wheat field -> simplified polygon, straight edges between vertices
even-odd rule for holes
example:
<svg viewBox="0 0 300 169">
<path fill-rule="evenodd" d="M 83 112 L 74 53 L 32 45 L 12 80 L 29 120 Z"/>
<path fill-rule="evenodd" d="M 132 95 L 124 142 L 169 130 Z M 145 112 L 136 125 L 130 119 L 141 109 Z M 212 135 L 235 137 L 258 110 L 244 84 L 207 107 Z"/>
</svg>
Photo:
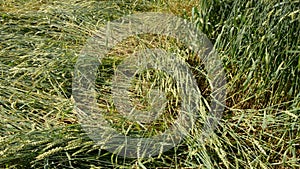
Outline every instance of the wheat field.
<svg viewBox="0 0 300 169">
<path fill-rule="evenodd" d="M 123 168 L 264 168 L 290 168 L 295 169 L 300 168 L 300 10 L 300 2 L 296 0 L 277 1 L 263 0 L 209 0 L 205 1 L 187 0 L 93 0 L 86 1 L 70 0 L 61 1 L 53 0 L 0 0 L 0 168 Z M 72 92 L 72 79 L 74 75 L 74 67 L 87 40 L 109 21 L 115 20 L 127 15 L 144 12 L 154 12 L 171 13 L 188 21 L 207 36 L 214 46 L 223 65 L 226 79 L 226 96 L 223 101 L 225 108 L 214 132 L 203 142 L 201 138 L 203 130 L 203 119 L 196 120 L 184 138 L 174 147 L 167 151 L 148 158 L 129 158 L 107 151 L 91 139 L 81 125 L 78 114 L 74 109 L 74 98 Z M 159 47 L 179 54 L 188 64 L 206 101 L 212 102 L 211 91 L 201 61 L 192 58 L 193 53 L 174 39 L 155 35 L 141 35 L 127 39 L 112 49 L 99 68 L 96 81 L 98 106 L 104 109 L 112 107 L 109 88 L 115 65 L 120 63 L 121 58 L 145 47 Z M 104 115 L 118 131 L 137 136 L 150 137 L 165 130 L 178 114 L 177 105 L 183 100 L 176 91 L 171 78 L 168 82 L 163 80 L 158 82 L 164 85 L 163 90 L 168 90 L 166 112 L 162 118 L 151 125 L 145 125 L 127 120 L 117 115 L 113 109 Z M 160 72 L 148 71 L 141 74 L 132 86 L 132 91 L 146 83 L 146 90 L 150 90 L 148 82 L 154 82 L 155 77 L 168 78 Z M 147 110 L 147 100 L 139 104 L 140 109 Z M 134 97 L 134 101 L 141 102 L 141 97 Z M 134 95 L 143 95 L 143 90 L 138 91 Z"/>
</svg>

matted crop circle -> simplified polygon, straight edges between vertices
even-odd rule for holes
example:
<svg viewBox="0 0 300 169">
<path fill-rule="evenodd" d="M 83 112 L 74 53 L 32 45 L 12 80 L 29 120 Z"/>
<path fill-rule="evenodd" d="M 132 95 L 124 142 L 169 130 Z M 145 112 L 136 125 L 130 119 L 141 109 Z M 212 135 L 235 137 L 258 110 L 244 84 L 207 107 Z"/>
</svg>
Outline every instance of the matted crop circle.
<svg viewBox="0 0 300 169">
<path fill-rule="evenodd" d="M 87 42 L 81 52 L 75 67 L 72 90 L 75 103 L 75 109 L 78 115 L 79 120 L 83 128 L 91 139 L 92 139 L 104 149 L 122 156 L 137 158 L 154 156 L 166 151 L 177 145 L 189 132 L 191 127 L 193 127 L 195 120 L 201 114 L 201 118 L 205 118 L 205 122 L 202 132 L 203 136 L 212 132 L 221 116 L 224 109 L 224 100 L 226 94 L 225 83 L 225 76 L 222 63 L 219 59 L 217 53 L 214 51 L 213 46 L 206 36 L 198 30 L 190 23 L 182 19 L 170 14 L 154 13 L 142 13 L 128 16 L 122 18 L 108 23 L 98 31 Z M 177 39 L 196 54 L 205 66 L 207 77 L 211 91 L 210 97 L 212 98 L 208 108 L 208 112 L 204 112 L 201 93 L 196 83 L 188 64 L 167 51 L 157 48 L 136 51 L 128 57 L 124 59 L 117 67 L 112 78 L 111 93 L 111 97 L 116 110 L 126 119 L 143 123 L 150 123 L 159 118 L 163 111 L 167 101 L 166 93 L 157 86 L 150 89 L 147 95 L 150 109 L 139 110 L 131 101 L 129 89 L 135 76 L 141 72 L 151 69 L 163 72 L 172 78 L 175 82 L 181 99 L 177 117 L 169 128 L 159 134 L 149 137 L 135 137 L 128 135 L 122 134 L 115 129 L 110 124 L 103 116 L 103 109 L 100 109 L 97 104 L 95 83 L 97 74 L 97 70 L 111 49 L 128 37 L 144 34 L 161 35 Z"/>
</svg>

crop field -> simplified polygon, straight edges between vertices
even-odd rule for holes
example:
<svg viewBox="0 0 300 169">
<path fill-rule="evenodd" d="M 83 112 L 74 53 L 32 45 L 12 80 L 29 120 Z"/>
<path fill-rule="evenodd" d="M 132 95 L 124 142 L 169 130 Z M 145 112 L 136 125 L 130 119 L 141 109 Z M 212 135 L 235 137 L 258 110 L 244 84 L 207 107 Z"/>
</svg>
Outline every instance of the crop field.
<svg viewBox="0 0 300 169">
<path fill-rule="evenodd" d="M 276 0 L 81 0 L 0 0 L 0 168 L 91 168 L 95 169 L 106 168 L 179 168 L 202 168 L 289 169 L 300 169 L 300 0 L 285 0 L 280 2 Z M 163 145 L 158 154 L 148 157 L 142 155 L 137 158 L 122 155 L 121 150 L 108 151 L 104 140 L 95 141 L 103 133 L 91 132 L 82 124 L 86 122 L 76 107 L 79 97 L 75 97 L 74 80 L 76 73 L 76 65 L 83 56 L 83 52 L 91 37 L 100 36 L 98 31 L 103 29 L 107 24 L 123 17 L 147 12 L 171 14 L 191 23 L 199 31 L 206 35 L 212 44 L 224 71 L 225 84 L 219 88 L 212 88 L 208 68 L 212 65 L 204 65 L 203 60 L 195 58 L 195 52 L 176 38 L 163 35 L 145 33 L 128 37 L 112 47 L 97 68 L 95 83 L 96 108 L 101 110 L 106 121 L 121 134 L 136 138 L 150 138 L 167 131 L 176 119 L 180 119 L 182 104 L 186 102 L 184 96 L 193 97 L 195 93 L 186 91 L 187 95 L 180 93 L 180 83 L 163 71 L 151 69 L 137 73 L 130 86 L 130 100 L 138 112 L 148 112 L 154 108 L 158 109 L 164 106 L 163 112 L 156 120 L 149 122 L 149 117 L 139 113 L 133 117 L 120 113 L 117 108 L 124 100 L 122 94 L 117 95 L 119 100 L 113 100 L 112 93 L 121 86 L 123 80 L 111 78 L 116 74 L 116 69 L 130 63 L 138 63 L 135 58 L 123 63 L 124 58 L 131 58 L 138 50 L 160 48 L 179 58 L 178 63 L 185 62 L 195 80 L 196 87 L 201 91 L 201 104 L 193 120 L 193 124 L 184 131 L 186 135 L 175 145 L 163 151 Z M 203 133 L 208 132 L 206 126 L 210 105 L 213 101 L 224 108 L 217 121 L 212 131 L 203 140 Z M 152 98 L 151 91 L 164 91 L 164 103 Z M 173 69 L 175 77 L 185 77 L 186 73 L 182 73 L 178 67 L 165 66 L 165 69 Z M 214 91 L 226 91 L 222 100 L 216 101 Z M 96 120 L 91 126 L 103 125 Z M 119 141 L 118 146 L 126 146 L 124 142 Z M 151 21 L 153 25 L 165 23 Z"/>
</svg>

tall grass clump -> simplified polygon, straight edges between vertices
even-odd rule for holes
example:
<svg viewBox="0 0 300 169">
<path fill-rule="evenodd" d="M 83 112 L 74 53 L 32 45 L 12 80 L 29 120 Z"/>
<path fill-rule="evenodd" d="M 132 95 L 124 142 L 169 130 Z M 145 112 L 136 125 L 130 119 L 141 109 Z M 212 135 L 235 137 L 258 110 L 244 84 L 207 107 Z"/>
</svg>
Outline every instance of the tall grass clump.
<svg viewBox="0 0 300 169">
<path fill-rule="evenodd" d="M 0 168 L 157 168 L 161 167 L 178 168 L 300 168 L 300 59 L 299 38 L 300 16 L 299 1 L 285 1 L 281 2 L 264 0 L 255 1 L 219 0 L 197 1 L 177 0 L 141 1 L 77 1 L 73 0 L 59 1 L 10 0 L 6 1 L 0 0 Z M 104 150 L 87 136 L 79 123 L 72 96 L 72 78 L 76 61 L 88 38 L 107 22 L 129 14 L 148 11 L 157 12 L 170 12 L 186 19 L 196 25 L 213 42 L 226 71 L 227 91 L 225 110 L 216 130 L 203 142 L 201 136 L 203 131 L 201 121 L 197 122 L 186 137 L 177 146 L 166 152 L 154 157 L 142 159 L 133 159 L 122 157 Z M 109 106 L 109 80 L 113 74 L 114 64 L 118 64 L 120 57 L 131 54 L 136 50 L 147 47 L 158 47 L 184 55 L 193 55 L 173 39 L 151 35 L 142 35 L 129 38 L 114 48 L 99 69 L 99 76 L 97 80 L 99 106 Z M 176 115 L 176 105 L 181 99 L 175 95 L 169 103 L 171 116 L 153 126 L 144 126 L 126 121 L 126 127 L 131 128 L 132 134 L 153 134 L 166 128 L 160 124 Z M 198 83 L 208 102 L 211 98 L 206 80 L 201 74 L 206 71 L 196 69 L 198 62 L 187 59 Z M 112 121 L 116 128 L 120 127 L 122 120 L 116 118 Z M 144 79 L 148 72 L 138 77 L 142 82 L 151 79 Z M 157 77 L 159 74 L 149 72 Z"/>
</svg>

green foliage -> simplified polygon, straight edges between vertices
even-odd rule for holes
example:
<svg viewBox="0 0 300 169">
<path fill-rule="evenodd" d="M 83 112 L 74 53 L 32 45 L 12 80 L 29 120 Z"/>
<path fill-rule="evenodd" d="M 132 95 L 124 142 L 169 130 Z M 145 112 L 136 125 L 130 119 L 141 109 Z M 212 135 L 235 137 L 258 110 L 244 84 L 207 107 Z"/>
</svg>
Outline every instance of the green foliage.
<svg viewBox="0 0 300 169">
<path fill-rule="evenodd" d="M 167 0 L 151 1 L 77 1 L 73 0 L 61 1 L 42 0 L 38 1 L 30 0 L 18 1 L 12 0 L 0 1 L 0 168 L 118 168 L 148 168 L 163 167 L 178 168 L 182 167 L 197 168 L 300 168 L 300 73 L 299 24 L 300 18 L 299 1 L 288 1 L 280 2 L 263 0 L 255 1 L 219 0 L 195 1 L 192 5 L 182 0 L 172 2 Z M 174 11 L 192 22 L 210 38 L 223 61 L 226 72 L 228 94 L 226 98 L 226 109 L 217 129 L 204 144 L 201 140 L 201 121 L 178 146 L 156 157 L 145 159 L 132 159 L 124 158 L 101 149 L 83 131 L 73 110 L 72 91 L 72 80 L 74 67 L 79 53 L 89 37 L 108 21 L 116 19 L 128 14 L 148 11 Z M 169 39 L 153 39 L 145 37 L 131 41 L 133 45 L 154 45 L 175 51 L 180 49 Z M 104 74 L 98 79 L 101 87 L 109 84 L 104 77 L 108 79 L 112 73 L 113 63 L 118 60 L 108 61 Z M 135 48 L 125 49 L 114 48 L 113 56 L 130 53 Z M 201 80 L 200 72 L 194 71 L 196 77 Z M 186 4 L 187 8 L 170 9 L 177 6 L 184 7 Z M 134 123 L 135 130 L 140 130 L 139 125 Z"/>
</svg>

